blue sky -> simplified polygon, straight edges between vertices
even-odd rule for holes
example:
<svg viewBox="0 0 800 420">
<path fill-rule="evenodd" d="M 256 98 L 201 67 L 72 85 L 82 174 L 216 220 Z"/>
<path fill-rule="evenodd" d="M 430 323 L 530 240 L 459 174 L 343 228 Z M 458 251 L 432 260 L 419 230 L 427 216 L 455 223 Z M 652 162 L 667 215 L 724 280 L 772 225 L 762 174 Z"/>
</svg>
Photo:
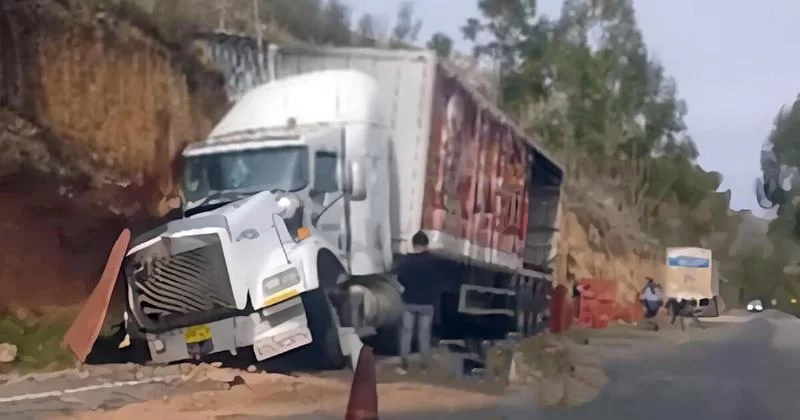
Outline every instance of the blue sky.
<svg viewBox="0 0 800 420">
<path fill-rule="evenodd" d="M 704 168 L 722 173 L 724 177 L 722 189 L 732 189 L 732 209 L 757 209 L 755 213 L 760 214 L 754 195 L 754 181 L 760 174 L 758 158 L 761 146 L 781 105 L 792 101 L 800 90 L 800 55 L 796 54 L 796 30 L 800 17 L 800 0 L 771 0 L 760 3 L 741 0 L 635 0 L 638 19 L 650 51 L 660 59 L 669 73 L 677 79 L 680 94 L 688 103 L 689 113 L 687 120 L 690 133 L 697 143 L 701 154 L 699 162 Z M 469 0 L 425 0 L 416 2 L 416 13 L 424 22 L 419 40 L 427 40 L 432 32 L 443 31 L 458 39 L 460 35 L 459 28 L 467 18 L 477 15 L 476 3 Z M 385 26 L 390 26 L 401 0 L 348 0 L 354 14 L 371 13 L 382 19 Z M 539 7 L 544 14 L 557 15 L 561 6 L 561 0 L 540 0 Z M 457 46 L 467 48 L 461 40 Z"/>
</svg>

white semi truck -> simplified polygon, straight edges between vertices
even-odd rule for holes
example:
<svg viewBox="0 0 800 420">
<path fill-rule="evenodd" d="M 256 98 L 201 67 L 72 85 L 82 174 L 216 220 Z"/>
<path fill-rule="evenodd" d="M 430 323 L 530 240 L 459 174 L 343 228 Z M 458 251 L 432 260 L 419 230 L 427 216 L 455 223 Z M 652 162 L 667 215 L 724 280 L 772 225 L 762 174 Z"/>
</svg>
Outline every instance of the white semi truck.
<svg viewBox="0 0 800 420">
<path fill-rule="evenodd" d="M 127 285 L 126 327 L 134 343 L 146 344 L 151 361 L 160 363 L 203 358 L 213 353 L 251 351 L 262 361 L 293 350 L 314 352 L 309 362 L 319 368 L 339 368 L 358 351 L 363 339 L 379 348 L 396 346 L 397 326 L 402 310 L 401 287 L 392 273 L 399 256 L 409 252 L 411 235 L 422 229 L 429 235 L 432 251 L 442 259 L 441 292 L 434 329 L 441 338 L 500 338 L 516 328 L 515 286 L 522 277 L 548 277 L 553 256 L 562 169 L 494 107 L 480 97 L 431 52 L 317 47 L 272 48 L 269 57 L 273 81 L 244 93 L 205 140 L 184 149 L 183 217 L 132 239 L 121 269 Z"/>
</svg>

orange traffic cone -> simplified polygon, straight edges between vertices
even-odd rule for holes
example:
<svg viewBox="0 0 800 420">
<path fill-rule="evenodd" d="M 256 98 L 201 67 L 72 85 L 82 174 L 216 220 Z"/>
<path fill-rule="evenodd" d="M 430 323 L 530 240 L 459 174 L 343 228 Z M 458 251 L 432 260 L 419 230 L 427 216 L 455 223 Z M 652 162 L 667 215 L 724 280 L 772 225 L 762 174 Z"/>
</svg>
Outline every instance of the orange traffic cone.
<svg viewBox="0 0 800 420">
<path fill-rule="evenodd" d="M 109 255 L 106 265 L 98 283 L 83 305 L 77 316 L 63 338 L 62 347 L 68 347 L 81 362 L 85 361 L 100 333 L 107 314 L 109 305 L 118 279 L 120 270 L 131 239 L 131 231 L 125 228 L 118 237 Z"/>
<path fill-rule="evenodd" d="M 351 387 L 345 420 L 378 420 L 378 408 L 377 385 L 375 365 L 372 348 L 368 346 L 363 346 L 360 352 Z"/>
</svg>

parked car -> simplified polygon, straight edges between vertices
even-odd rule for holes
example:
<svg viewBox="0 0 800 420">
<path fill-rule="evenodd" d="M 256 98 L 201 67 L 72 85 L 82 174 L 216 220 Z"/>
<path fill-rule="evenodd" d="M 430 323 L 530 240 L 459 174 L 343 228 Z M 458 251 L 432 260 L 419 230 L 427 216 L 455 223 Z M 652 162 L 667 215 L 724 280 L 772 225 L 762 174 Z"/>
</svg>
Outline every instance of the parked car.
<svg viewBox="0 0 800 420">
<path fill-rule="evenodd" d="M 756 299 L 749 301 L 746 307 L 747 311 L 750 312 L 759 313 L 763 311 L 764 309 L 764 305 L 761 299 Z"/>
</svg>

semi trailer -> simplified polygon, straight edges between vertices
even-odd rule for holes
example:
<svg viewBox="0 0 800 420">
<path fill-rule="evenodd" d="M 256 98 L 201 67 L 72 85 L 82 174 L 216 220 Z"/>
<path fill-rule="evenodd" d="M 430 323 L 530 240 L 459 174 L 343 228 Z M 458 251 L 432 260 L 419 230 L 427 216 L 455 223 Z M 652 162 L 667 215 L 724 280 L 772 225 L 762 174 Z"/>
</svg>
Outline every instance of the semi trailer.
<svg viewBox="0 0 800 420">
<path fill-rule="evenodd" d="M 549 277 L 555 253 L 556 223 L 563 169 L 497 109 L 460 78 L 456 71 L 431 52 L 299 46 L 271 47 L 268 55 L 271 81 L 243 93 L 204 141 L 193 143 L 181 153 L 185 170 L 181 185 L 183 217 L 133 238 L 125 249 L 118 278 L 125 283 L 127 299 L 125 327 L 133 345 L 140 345 L 155 364 L 202 358 L 221 352 L 252 352 L 260 362 L 293 351 L 313 352 L 307 360 L 319 368 L 338 368 L 357 355 L 364 341 L 378 348 L 394 348 L 402 309 L 402 287 L 393 272 L 400 256 L 411 251 L 410 238 L 420 229 L 429 235 L 432 252 L 442 261 L 441 292 L 433 331 L 442 339 L 499 339 L 516 328 L 517 306 L 515 288 L 522 278 Z"/>
</svg>

